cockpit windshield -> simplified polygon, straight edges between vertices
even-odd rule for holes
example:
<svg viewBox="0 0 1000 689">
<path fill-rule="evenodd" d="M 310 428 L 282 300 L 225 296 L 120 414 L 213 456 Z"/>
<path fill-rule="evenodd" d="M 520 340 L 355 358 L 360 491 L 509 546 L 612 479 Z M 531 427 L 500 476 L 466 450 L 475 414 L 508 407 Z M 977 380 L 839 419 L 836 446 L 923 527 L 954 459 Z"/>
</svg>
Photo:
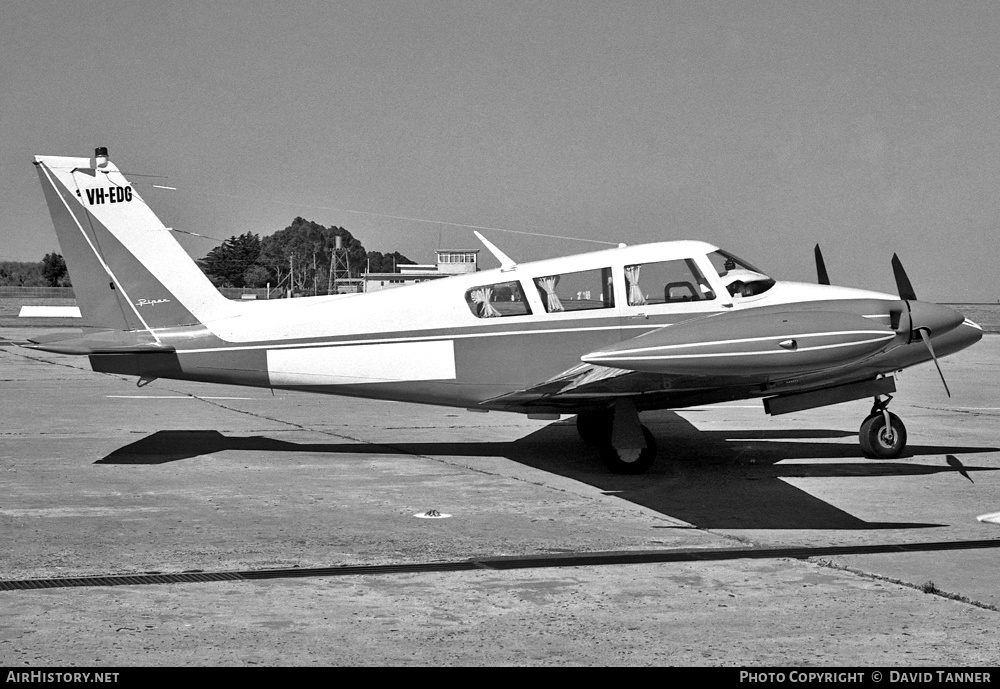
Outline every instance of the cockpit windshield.
<svg viewBox="0 0 1000 689">
<path fill-rule="evenodd" d="M 764 293 L 775 284 L 774 280 L 752 265 L 723 250 L 718 250 L 709 254 L 709 258 L 732 297 L 747 297 Z"/>
</svg>

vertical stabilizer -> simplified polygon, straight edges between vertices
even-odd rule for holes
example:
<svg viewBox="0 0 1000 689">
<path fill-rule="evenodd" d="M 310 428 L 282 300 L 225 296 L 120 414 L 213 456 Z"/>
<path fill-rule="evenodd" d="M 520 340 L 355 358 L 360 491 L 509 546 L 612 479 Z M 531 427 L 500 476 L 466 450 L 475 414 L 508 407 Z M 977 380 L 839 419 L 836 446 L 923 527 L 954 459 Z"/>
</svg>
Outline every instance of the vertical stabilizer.
<svg viewBox="0 0 1000 689">
<path fill-rule="evenodd" d="M 125 330 L 147 330 L 194 325 L 233 315 L 237 307 L 221 295 L 151 210 L 114 164 L 108 161 L 106 149 L 97 149 L 95 158 L 36 156 L 35 162 L 60 246 L 68 267 L 85 327 Z"/>
</svg>

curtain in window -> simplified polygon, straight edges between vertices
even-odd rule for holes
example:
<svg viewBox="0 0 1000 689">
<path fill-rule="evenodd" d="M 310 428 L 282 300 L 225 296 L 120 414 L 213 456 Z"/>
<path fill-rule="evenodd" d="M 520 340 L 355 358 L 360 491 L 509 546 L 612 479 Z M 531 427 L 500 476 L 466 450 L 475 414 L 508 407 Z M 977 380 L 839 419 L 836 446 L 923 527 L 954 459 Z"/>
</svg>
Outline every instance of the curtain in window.
<svg viewBox="0 0 1000 689">
<path fill-rule="evenodd" d="M 536 283 L 541 290 L 545 292 L 546 310 L 549 312 L 563 312 L 564 308 L 558 296 L 554 290 L 559 280 L 559 276 L 551 276 L 536 278 Z"/>
<path fill-rule="evenodd" d="M 492 294 L 492 289 L 489 287 L 483 287 L 472 291 L 471 296 L 472 300 L 479 306 L 479 316 L 485 318 L 496 317 L 500 316 L 500 312 L 493 306 L 490 301 Z"/>
<path fill-rule="evenodd" d="M 646 305 L 647 301 L 638 284 L 641 265 L 625 266 L 625 273 L 628 289 L 628 301 L 629 305 Z"/>
</svg>

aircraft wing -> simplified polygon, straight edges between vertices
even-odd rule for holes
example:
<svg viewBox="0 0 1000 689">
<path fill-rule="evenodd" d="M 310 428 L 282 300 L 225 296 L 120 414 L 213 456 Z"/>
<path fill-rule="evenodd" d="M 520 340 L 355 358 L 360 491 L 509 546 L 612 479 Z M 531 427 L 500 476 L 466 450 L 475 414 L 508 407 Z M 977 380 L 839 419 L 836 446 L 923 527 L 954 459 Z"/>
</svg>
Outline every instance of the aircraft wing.
<svg viewBox="0 0 1000 689">
<path fill-rule="evenodd" d="M 629 370 L 586 363 L 582 363 L 539 384 L 485 401 L 481 406 L 500 409 L 535 405 L 560 404 L 573 400 L 578 403 L 590 400 L 596 401 L 636 392 L 637 387 L 632 379 L 642 375 Z M 624 382 L 623 377 L 631 382 Z"/>
</svg>

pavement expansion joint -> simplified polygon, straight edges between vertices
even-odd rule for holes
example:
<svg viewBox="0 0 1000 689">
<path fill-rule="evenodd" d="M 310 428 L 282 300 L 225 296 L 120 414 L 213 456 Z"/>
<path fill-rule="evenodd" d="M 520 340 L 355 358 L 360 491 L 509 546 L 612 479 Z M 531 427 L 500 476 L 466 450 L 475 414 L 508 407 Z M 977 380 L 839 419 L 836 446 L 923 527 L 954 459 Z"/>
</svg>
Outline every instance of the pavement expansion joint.
<svg viewBox="0 0 1000 689">
<path fill-rule="evenodd" d="M 658 564 L 749 559 L 804 559 L 842 555 L 875 554 L 1000 548 L 1000 539 L 847 546 L 764 548 L 680 549 L 628 551 L 574 552 L 529 556 L 505 556 L 477 558 L 471 560 L 314 568 L 293 568 L 219 572 L 201 572 L 193 571 L 171 574 L 104 575 L 44 579 L 0 580 L 0 591 L 74 587 L 102 587 L 106 586 L 196 583 L 314 577 L 360 576 L 489 570 L 505 570 L 641 564 Z"/>
<path fill-rule="evenodd" d="M 1000 608 L 994 605 L 980 602 L 961 595 L 940 590 L 936 585 L 929 581 L 923 584 L 918 584 L 861 570 L 828 560 L 820 558 L 815 561 L 819 566 L 850 573 L 870 580 L 883 581 L 905 587 L 919 590 L 925 593 L 995 612 L 1000 612 Z"/>
</svg>

